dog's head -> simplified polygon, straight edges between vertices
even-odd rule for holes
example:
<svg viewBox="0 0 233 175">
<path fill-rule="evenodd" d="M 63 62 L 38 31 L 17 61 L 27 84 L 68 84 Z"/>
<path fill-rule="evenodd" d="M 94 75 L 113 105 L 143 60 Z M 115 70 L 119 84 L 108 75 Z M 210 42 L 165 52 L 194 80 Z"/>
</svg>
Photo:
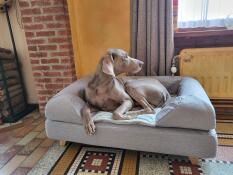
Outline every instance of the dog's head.
<svg viewBox="0 0 233 175">
<path fill-rule="evenodd" d="M 141 61 L 136 59 L 129 56 L 128 57 L 128 53 L 121 49 L 109 49 L 105 55 L 104 55 L 102 63 L 102 71 L 107 74 L 113 76 L 118 75 L 122 73 L 126 73 L 131 75 L 134 74 L 138 73 L 141 70 L 144 63 Z"/>
</svg>

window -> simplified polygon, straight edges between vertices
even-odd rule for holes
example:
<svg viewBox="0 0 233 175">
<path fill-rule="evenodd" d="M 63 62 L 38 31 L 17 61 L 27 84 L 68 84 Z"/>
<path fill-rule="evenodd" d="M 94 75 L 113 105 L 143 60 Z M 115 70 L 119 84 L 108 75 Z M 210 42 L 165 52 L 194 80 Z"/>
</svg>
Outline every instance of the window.
<svg viewBox="0 0 233 175">
<path fill-rule="evenodd" d="M 226 27 L 229 29 L 233 29 L 233 0 L 179 0 L 178 3 L 178 28 L 185 28 L 214 27 Z"/>
</svg>

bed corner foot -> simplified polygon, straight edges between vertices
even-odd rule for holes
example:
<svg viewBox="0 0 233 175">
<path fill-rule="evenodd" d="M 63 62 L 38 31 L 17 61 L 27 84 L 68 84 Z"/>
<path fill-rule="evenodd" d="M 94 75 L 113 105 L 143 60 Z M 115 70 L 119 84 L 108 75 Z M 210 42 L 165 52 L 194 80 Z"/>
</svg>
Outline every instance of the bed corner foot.
<svg viewBox="0 0 233 175">
<path fill-rule="evenodd" d="M 59 140 L 59 145 L 63 147 L 64 146 L 66 145 L 66 141 L 64 140 Z"/>
</svg>

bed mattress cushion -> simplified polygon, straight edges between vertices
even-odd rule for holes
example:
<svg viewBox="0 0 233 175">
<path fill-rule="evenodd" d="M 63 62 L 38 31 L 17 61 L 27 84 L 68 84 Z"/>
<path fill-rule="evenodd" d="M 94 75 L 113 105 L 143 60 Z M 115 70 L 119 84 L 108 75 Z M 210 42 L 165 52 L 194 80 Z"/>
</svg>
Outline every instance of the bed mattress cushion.
<svg viewBox="0 0 233 175">
<path fill-rule="evenodd" d="M 139 77 L 142 78 L 157 78 L 168 89 L 170 93 L 177 95 L 177 97 L 167 101 L 167 102 L 161 110 L 153 116 L 155 120 L 150 120 L 150 122 L 155 122 L 150 124 L 150 126 L 166 127 L 185 128 L 203 130 L 209 130 L 215 128 L 215 112 L 213 107 L 208 97 L 199 82 L 192 78 L 184 77 L 163 77 Z M 83 124 L 82 123 L 80 112 L 81 109 L 85 103 L 83 99 L 79 95 L 80 91 L 84 89 L 91 77 L 87 77 L 82 79 L 78 80 L 67 87 L 56 95 L 51 99 L 49 101 L 46 106 L 45 113 L 46 118 L 56 121 L 61 121 L 69 123 Z M 137 116 L 139 117 L 143 117 L 146 121 L 148 113 L 143 116 Z M 135 124 L 143 124 L 139 122 Z M 151 118 L 151 113 L 149 117 Z M 119 122 L 118 124 L 123 124 Z"/>
</svg>

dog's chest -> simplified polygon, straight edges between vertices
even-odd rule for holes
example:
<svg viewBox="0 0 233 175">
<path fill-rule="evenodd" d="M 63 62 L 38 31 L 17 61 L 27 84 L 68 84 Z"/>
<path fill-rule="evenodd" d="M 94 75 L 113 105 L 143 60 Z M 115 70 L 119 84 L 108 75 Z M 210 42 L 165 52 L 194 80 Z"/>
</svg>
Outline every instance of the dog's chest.
<svg viewBox="0 0 233 175">
<path fill-rule="evenodd" d="M 124 90 L 122 86 L 121 87 L 119 83 L 113 83 L 115 84 L 110 84 L 107 86 L 99 86 L 91 89 L 89 88 L 86 89 L 86 97 L 89 102 L 90 103 L 95 106 L 98 107 L 103 110 L 110 111 L 116 109 L 122 101 L 124 97 Z"/>
</svg>

